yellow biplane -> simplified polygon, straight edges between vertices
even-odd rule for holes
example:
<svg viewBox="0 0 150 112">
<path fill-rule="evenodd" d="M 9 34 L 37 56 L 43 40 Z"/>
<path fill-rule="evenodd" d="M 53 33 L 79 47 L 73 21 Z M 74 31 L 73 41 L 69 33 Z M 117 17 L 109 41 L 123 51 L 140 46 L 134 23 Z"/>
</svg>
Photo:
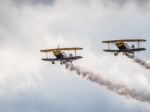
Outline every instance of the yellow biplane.
<svg viewBox="0 0 150 112">
<path fill-rule="evenodd" d="M 60 64 L 64 64 L 68 62 L 71 63 L 72 63 L 72 61 L 83 58 L 82 56 L 77 56 L 76 53 L 77 50 L 81 50 L 84 48 L 75 47 L 73 48 L 63 48 L 49 49 L 44 49 L 39 51 L 46 53 L 46 58 L 42 58 L 42 60 L 47 61 L 51 61 L 53 65 L 54 63 L 55 65 L 55 61 L 60 61 Z M 64 51 L 74 51 L 74 55 L 71 53 L 67 55 Z M 48 56 L 53 55 L 55 56 L 55 58 L 51 58 Z M 51 53 L 52 51 L 52 55 Z M 49 54 L 51 55 L 48 55 Z"/>
<path fill-rule="evenodd" d="M 147 40 L 143 39 L 122 39 L 118 40 L 112 40 L 102 41 L 102 43 L 107 43 L 108 45 L 108 49 L 104 49 L 105 52 L 114 52 L 114 55 L 117 56 L 118 54 L 118 53 L 122 52 L 123 54 L 127 56 L 131 54 L 132 54 L 133 58 L 134 57 L 134 53 L 140 51 L 147 50 L 144 48 L 140 48 L 140 42 L 144 42 Z M 110 49 L 110 43 L 114 43 L 115 45 L 118 49 Z M 136 49 L 134 44 L 133 43 L 130 47 L 127 43 L 129 42 L 137 42 L 137 46 Z"/>
</svg>

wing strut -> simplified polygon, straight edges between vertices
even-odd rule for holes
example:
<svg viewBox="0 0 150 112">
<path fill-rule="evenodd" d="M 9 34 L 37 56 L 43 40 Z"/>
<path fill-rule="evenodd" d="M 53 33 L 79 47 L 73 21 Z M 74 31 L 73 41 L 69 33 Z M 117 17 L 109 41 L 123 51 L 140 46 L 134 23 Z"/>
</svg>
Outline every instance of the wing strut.
<svg viewBox="0 0 150 112">
<path fill-rule="evenodd" d="M 108 49 L 110 49 L 110 45 L 108 41 Z"/>
<path fill-rule="evenodd" d="M 138 39 L 138 49 L 140 46 L 140 41 Z"/>
<path fill-rule="evenodd" d="M 48 58 L 47 51 L 46 53 L 46 57 Z"/>
<path fill-rule="evenodd" d="M 76 48 L 75 50 L 75 57 L 76 55 Z"/>
</svg>

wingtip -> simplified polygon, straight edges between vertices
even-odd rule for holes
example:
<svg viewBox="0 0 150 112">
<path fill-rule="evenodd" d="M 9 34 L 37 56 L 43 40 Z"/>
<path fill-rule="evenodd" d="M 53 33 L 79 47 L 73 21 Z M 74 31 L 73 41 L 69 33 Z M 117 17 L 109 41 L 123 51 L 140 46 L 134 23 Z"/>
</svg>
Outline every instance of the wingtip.
<svg viewBox="0 0 150 112">
<path fill-rule="evenodd" d="M 83 58 L 83 56 L 80 56 L 80 58 Z"/>
<path fill-rule="evenodd" d="M 40 49 L 40 52 L 44 52 L 43 48 L 41 51 Z"/>
<path fill-rule="evenodd" d="M 83 50 L 84 49 L 80 47 L 77 49 L 79 49 Z"/>
<path fill-rule="evenodd" d="M 102 43 L 106 43 L 106 41 L 101 41 Z"/>
</svg>

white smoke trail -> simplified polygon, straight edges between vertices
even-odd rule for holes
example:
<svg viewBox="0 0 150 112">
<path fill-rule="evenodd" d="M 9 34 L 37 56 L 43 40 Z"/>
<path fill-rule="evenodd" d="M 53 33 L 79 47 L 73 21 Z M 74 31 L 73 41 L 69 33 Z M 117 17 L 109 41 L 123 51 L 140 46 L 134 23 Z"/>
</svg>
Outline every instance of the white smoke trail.
<svg viewBox="0 0 150 112">
<path fill-rule="evenodd" d="M 83 69 L 81 68 L 68 63 L 64 64 L 66 65 L 66 69 L 69 69 L 70 71 L 74 71 L 78 74 L 76 75 L 80 75 L 93 82 L 100 84 L 100 85 L 105 87 L 109 90 L 118 94 L 122 96 L 124 96 L 129 99 L 133 99 L 137 100 L 141 102 L 146 102 L 150 103 L 150 95 L 146 94 L 142 92 L 137 92 L 137 91 L 133 89 L 129 89 L 127 86 L 119 84 L 115 84 L 107 79 L 103 78 L 101 74 L 96 74 L 87 69 Z"/>
<path fill-rule="evenodd" d="M 150 70 L 150 64 L 149 64 L 143 60 L 138 58 L 136 58 L 132 56 L 128 55 L 128 58 L 132 59 L 132 60 L 138 64 L 139 64 L 145 68 Z"/>
</svg>

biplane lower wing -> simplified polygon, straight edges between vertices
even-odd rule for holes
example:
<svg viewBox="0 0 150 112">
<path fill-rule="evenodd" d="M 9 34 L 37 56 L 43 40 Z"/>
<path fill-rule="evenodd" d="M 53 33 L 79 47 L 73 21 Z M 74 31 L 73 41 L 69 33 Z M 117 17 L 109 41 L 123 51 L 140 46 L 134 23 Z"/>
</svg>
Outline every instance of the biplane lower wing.
<svg viewBox="0 0 150 112">
<path fill-rule="evenodd" d="M 121 50 L 123 51 L 119 50 L 115 50 L 109 49 L 104 49 L 105 52 L 133 52 L 147 50 L 144 48 L 134 48 L 136 49 L 131 49 Z"/>
<path fill-rule="evenodd" d="M 54 58 L 44 58 L 41 60 L 48 61 L 57 61 L 66 60 L 64 61 L 76 60 L 84 57 L 79 56 L 76 56 L 74 57 L 68 57 L 60 59 Z"/>
<path fill-rule="evenodd" d="M 128 49 L 125 51 L 129 52 L 132 51 L 130 52 L 140 51 L 147 50 L 144 48 L 136 48 L 134 49 Z"/>
<path fill-rule="evenodd" d="M 119 50 L 115 50 L 109 49 L 105 49 L 102 51 L 109 52 L 119 52 Z"/>
</svg>

